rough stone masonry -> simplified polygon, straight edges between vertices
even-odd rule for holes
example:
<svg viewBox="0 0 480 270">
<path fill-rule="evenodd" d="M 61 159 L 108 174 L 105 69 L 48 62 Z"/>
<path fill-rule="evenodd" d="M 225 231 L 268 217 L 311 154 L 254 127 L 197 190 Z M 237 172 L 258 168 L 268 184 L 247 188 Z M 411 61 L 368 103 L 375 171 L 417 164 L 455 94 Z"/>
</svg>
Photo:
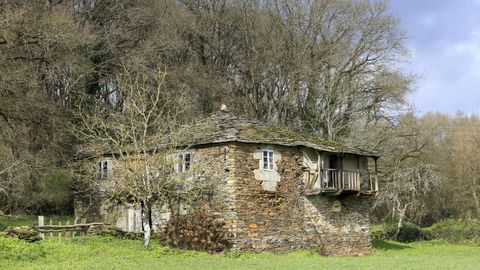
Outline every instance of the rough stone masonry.
<svg viewBox="0 0 480 270">
<path fill-rule="evenodd" d="M 335 169 L 325 168 L 321 161 L 334 154 L 342 159 L 335 171 L 342 171 L 342 164 L 350 164 L 348 169 L 357 175 L 364 175 L 363 168 L 364 158 L 374 156 L 370 153 L 331 142 L 309 137 L 234 116 L 223 111 L 203 121 L 194 132 L 199 135 L 197 141 L 189 142 L 192 146 L 188 150 L 192 155 L 196 166 L 203 166 L 202 171 L 207 176 L 221 179 L 218 194 L 211 210 L 214 215 L 224 221 L 226 229 L 230 232 L 232 248 L 239 250 L 286 252 L 303 248 L 314 249 L 325 255 L 364 255 L 369 253 L 371 246 L 369 227 L 369 211 L 373 198 L 360 192 L 343 192 L 339 186 L 337 193 L 306 192 L 305 164 L 318 164 L 316 168 L 308 168 L 308 171 L 318 172 Z M 75 199 L 75 214 L 80 217 L 86 217 L 92 221 L 102 221 L 110 223 L 127 230 L 142 230 L 135 222 L 135 217 L 140 216 L 135 206 L 109 206 L 102 202 L 101 196 L 102 192 L 97 192 L 93 199 L 86 200 L 79 195 Z M 154 210 L 154 229 L 161 232 L 171 215 L 166 206 L 157 206 Z M 83 165 L 95 169 L 95 160 L 89 160 L 90 165 Z M 273 153 L 270 160 L 265 155 L 266 150 Z M 317 177 L 322 181 L 332 181 L 327 177 Z M 113 173 L 111 181 L 122 175 Z M 188 206 L 182 213 L 189 214 Z M 307 161 L 312 155 L 316 160 Z M 272 165 L 266 169 L 265 162 Z"/>
</svg>

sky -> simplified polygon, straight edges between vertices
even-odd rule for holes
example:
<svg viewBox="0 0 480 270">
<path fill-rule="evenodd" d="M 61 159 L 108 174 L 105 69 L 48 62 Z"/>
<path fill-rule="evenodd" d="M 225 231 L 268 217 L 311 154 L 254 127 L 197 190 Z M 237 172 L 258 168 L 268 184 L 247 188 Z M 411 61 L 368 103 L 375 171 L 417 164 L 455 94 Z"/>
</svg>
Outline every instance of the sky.
<svg viewBox="0 0 480 270">
<path fill-rule="evenodd" d="M 418 114 L 424 114 L 428 112 L 439 112 L 453 114 L 461 111 L 467 114 L 480 114 L 480 0 L 390 0 L 390 12 L 399 17 L 401 26 L 407 33 L 408 37 L 406 44 L 411 54 L 408 62 L 401 67 L 407 72 L 415 74 L 419 77 L 409 98 L 414 104 Z"/>
</svg>

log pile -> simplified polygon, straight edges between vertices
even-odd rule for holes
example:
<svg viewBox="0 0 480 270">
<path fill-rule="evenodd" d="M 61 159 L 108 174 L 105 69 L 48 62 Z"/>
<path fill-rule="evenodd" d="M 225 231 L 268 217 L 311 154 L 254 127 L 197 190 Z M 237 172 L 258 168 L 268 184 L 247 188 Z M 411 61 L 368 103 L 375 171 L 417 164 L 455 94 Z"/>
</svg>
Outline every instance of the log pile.
<svg viewBox="0 0 480 270">
<path fill-rule="evenodd" d="M 168 222 L 166 229 L 164 239 L 170 246 L 185 249 L 212 252 L 222 252 L 230 247 L 229 237 L 227 231 L 224 227 L 224 222 L 219 221 L 205 211 L 198 211 L 185 215 L 175 216 Z"/>
<path fill-rule="evenodd" d="M 21 239 L 28 242 L 35 242 L 41 240 L 41 236 L 40 238 L 37 230 L 30 226 L 21 226 L 19 227 L 12 227 L 5 230 L 7 236 L 15 238 Z"/>
</svg>

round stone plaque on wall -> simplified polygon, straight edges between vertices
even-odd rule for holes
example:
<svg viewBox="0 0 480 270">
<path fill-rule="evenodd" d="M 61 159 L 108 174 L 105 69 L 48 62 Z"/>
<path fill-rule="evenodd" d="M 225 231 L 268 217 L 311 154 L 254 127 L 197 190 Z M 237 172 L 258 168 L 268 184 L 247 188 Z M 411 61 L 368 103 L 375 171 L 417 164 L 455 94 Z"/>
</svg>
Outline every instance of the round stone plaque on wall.
<svg viewBox="0 0 480 270">
<path fill-rule="evenodd" d="M 341 212 L 342 206 L 340 201 L 338 200 L 337 200 L 333 202 L 332 208 L 332 212 Z"/>
</svg>

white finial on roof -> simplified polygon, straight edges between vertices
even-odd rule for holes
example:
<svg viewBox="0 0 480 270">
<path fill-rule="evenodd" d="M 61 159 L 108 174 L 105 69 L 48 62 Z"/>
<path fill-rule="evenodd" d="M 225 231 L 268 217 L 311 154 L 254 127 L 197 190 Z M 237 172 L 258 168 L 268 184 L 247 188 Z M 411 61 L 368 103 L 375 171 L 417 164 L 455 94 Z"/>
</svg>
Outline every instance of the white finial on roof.
<svg viewBox="0 0 480 270">
<path fill-rule="evenodd" d="M 223 111 L 227 111 L 227 106 L 224 104 L 222 104 L 220 110 Z"/>
</svg>

